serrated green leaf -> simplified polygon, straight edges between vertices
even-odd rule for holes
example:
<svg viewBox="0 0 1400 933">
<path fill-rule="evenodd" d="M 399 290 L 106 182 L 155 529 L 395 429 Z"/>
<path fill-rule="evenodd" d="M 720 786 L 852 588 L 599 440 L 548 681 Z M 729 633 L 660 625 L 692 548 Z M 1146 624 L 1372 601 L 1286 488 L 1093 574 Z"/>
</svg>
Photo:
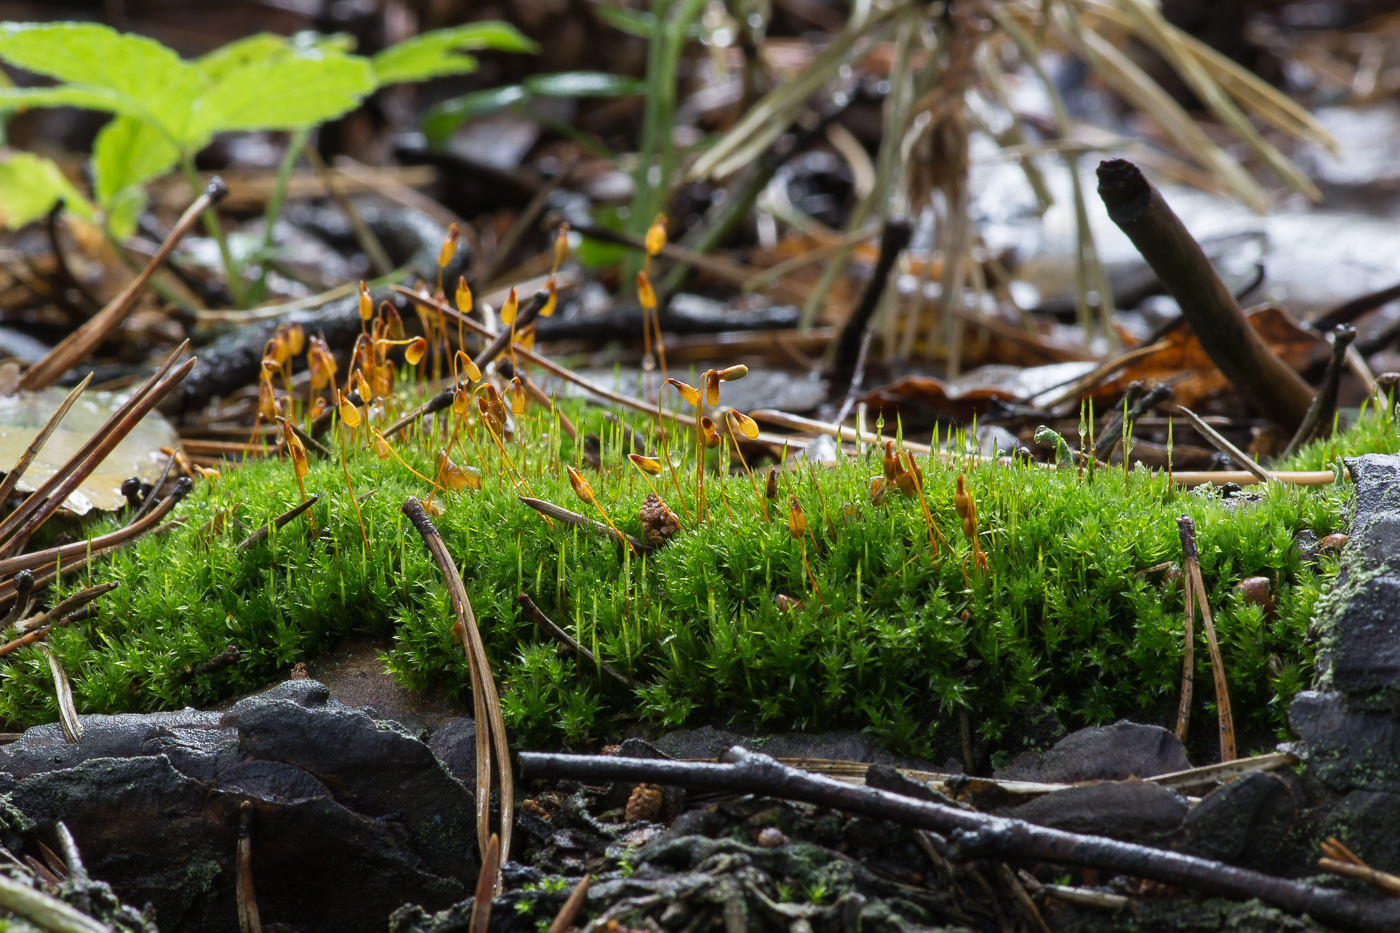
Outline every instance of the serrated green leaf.
<svg viewBox="0 0 1400 933">
<path fill-rule="evenodd" d="M 92 155 L 94 194 L 98 204 L 105 208 L 118 193 L 131 186 L 141 184 L 165 173 L 176 163 L 179 154 L 175 147 L 153 126 L 128 116 L 118 116 L 104 127 L 97 136 Z"/>
<path fill-rule="evenodd" d="M 580 71 L 532 76 L 524 82 L 525 89 L 534 95 L 558 97 L 610 97 L 645 93 L 645 83 L 642 79 L 600 72 L 588 72 Z"/>
<path fill-rule="evenodd" d="M 289 129 L 315 125 L 354 109 L 376 86 L 369 60 L 357 56 L 329 53 L 315 57 L 297 57 L 245 66 L 231 71 L 195 103 L 190 136 L 201 144 L 215 133 L 224 131 Z"/>
<path fill-rule="evenodd" d="M 151 122 L 163 125 L 172 136 L 179 137 L 190 102 L 204 87 L 204 79 L 196 68 L 184 61 L 172 50 L 149 38 L 120 33 L 105 26 L 87 23 L 64 23 L 42 24 L 10 23 L 0 25 L 0 57 L 16 66 L 77 86 L 53 90 L 103 90 L 125 99 L 119 112 L 144 113 Z M 97 109 L 117 110 L 110 103 Z M 77 106 L 93 106 L 89 103 L 73 104 Z"/>
<path fill-rule="evenodd" d="M 472 50 L 489 49 L 518 52 L 537 52 L 539 47 L 510 25 L 500 22 L 482 22 L 428 32 L 396 44 L 375 55 L 371 61 L 380 86 L 394 83 L 420 81 L 443 75 L 469 73 L 477 68 L 476 58 L 462 53 Z"/>
<path fill-rule="evenodd" d="M 92 205 L 77 190 L 52 160 L 27 152 L 16 152 L 0 163 L 0 227 L 16 229 L 45 216 L 59 199 L 63 199 L 70 207 L 83 216 L 92 216 Z"/>
<path fill-rule="evenodd" d="M 471 93 L 446 101 L 429 109 L 422 119 L 422 128 L 430 146 L 437 147 L 443 145 L 463 122 L 501 111 L 528 97 L 525 89 L 518 85 L 510 85 Z"/>
</svg>

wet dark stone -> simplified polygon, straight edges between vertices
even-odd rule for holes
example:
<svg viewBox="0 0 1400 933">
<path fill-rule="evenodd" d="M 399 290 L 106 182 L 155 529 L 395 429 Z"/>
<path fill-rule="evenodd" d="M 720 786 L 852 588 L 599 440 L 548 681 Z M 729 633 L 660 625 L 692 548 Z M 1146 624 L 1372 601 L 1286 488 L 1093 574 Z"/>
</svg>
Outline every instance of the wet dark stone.
<svg viewBox="0 0 1400 933">
<path fill-rule="evenodd" d="M 474 787 L 476 759 L 476 732 L 474 720 L 469 717 L 459 717 L 451 720 L 431 734 L 427 744 L 434 754 L 455 777 L 464 782 L 471 782 Z"/>
<path fill-rule="evenodd" d="M 1160 727 L 1121 721 L 1110 726 L 1081 729 L 1064 738 L 1042 755 L 1031 753 L 1020 756 L 994 774 L 998 779 L 1031 781 L 1049 783 L 1073 783 L 1092 780 L 1119 781 L 1132 777 L 1143 778 L 1187 769 L 1191 767 L 1182 744 L 1171 732 Z"/>
<path fill-rule="evenodd" d="M 1257 771 L 1208 793 L 1187 815 L 1182 826 L 1183 850 L 1194 855 L 1264 872 L 1271 871 L 1278 849 L 1291 827 L 1299 807 L 1299 801 L 1294 788 L 1282 776 Z"/>
<path fill-rule="evenodd" d="M 237 928 L 233 873 L 241 802 L 252 802 L 253 875 L 263 921 L 305 930 L 380 931 L 390 913 L 407 900 L 442 908 L 467 895 L 476 877 L 475 824 L 470 792 L 445 769 L 422 742 L 361 712 L 327 702 L 325 687 L 303 679 L 240 702 L 226 712 L 82 717 L 85 737 L 77 747 L 66 746 L 56 726 L 32 728 L 19 741 L 0 750 L 0 792 L 9 798 L 0 837 L 15 852 L 37 853 L 37 840 L 50 840 L 60 819 L 71 829 L 93 877 L 109 882 L 125 902 L 154 904 L 162 931 L 224 931 Z"/>
<path fill-rule="evenodd" d="M 1106 836 L 1125 841 L 1145 842 L 1178 828 L 1187 814 L 1189 804 L 1185 798 L 1173 791 L 1156 784 L 1131 781 L 1107 781 L 1069 788 L 1044 795 L 1004 813 L 1005 816 L 1064 831 Z"/>
</svg>

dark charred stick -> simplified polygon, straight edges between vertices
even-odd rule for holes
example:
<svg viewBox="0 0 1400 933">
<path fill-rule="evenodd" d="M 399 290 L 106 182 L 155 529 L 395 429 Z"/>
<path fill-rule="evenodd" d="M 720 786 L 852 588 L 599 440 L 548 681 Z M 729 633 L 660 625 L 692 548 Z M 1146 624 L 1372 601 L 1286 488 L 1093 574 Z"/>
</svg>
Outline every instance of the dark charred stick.
<svg viewBox="0 0 1400 933">
<path fill-rule="evenodd" d="M 193 664 L 185 666 L 183 673 L 186 678 L 209 674 L 226 668 L 238 662 L 243 657 L 240 648 L 235 644 L 230 644 L 224 651 L 204 662 L 197 665 Z"/>
<path fill-rule="evenodd" d="M 0 630 L 6 629 L 24 616 L 28 611 L 31 595 L 35 582 L 35 578 L 31 570 L 21 570 L 14 576 L 12 581 L 15 589 L 15 601 L 4 618 L 0 620 Z"/>
<path fill-rule="evenodd" d="M 841 425 L 854 407 L 864 380 L 868 351 L 873 339 L 873 330 L 867 329 L 862 337 L 854 369 L 847 392 L 841 405 L 836 414 L 831 420 L 832 424 Z"/>
<path fill-rule="evenodd" d="M 608 525 L 544 500 L 532 497 L 518 496 L 520 501 L 543 515 L 585 528 L 621 544 L 616 533 Z M 632 546 L 637 553 L 650 554 L 656 549 L 630 535 L 624 535 L 626 542 Z"/>
<path fill-rule="evenodd" d="M 981 835 L 963 839 L 964 853 L 975 847 L 980 857 L 1042 861 L 1131 876 L 1241 900 L 1256 898 L 1294 914 L 1307 914 L 1321 923 L 1374 933 L 1394 933 L 1398 928 L 1394 900 L 1360 896 L 1282 879 L 1198 857 L 1049 828 L 932 803 L 865 786 L 853 785 L 781 765 L 771 758 L 737 746 L 724 753 L 718 763 L 521 752 L 518 757 L 522 780 L 565 778 L 593 783 L 625 781 L 769 796 L 816 804 L 901 825 L 950 835 L 956 831 Z"/>
<path fill-rule="evenodd" d="M 102 302 L 96 299 L 86 287 L 72 272 L 62 247 L 58 226 L 58 219 L 65 206 L 64 199 L 59 199 L 50 210 L 46 219 L 46 229 L 61 281 L 57 296 L 62 303 L 86 317 L 102 307 Z M 64 293 L 63 285 L 71 287 L 78 292 L 86 304 L 86 308 L 74 308 Z"/>
<path fill-rule="evenodd" d="M 537 190 L 501 239 L 489 260 L 485 262 L 475 279 L 484 285 L 491 283 L 519 242 L 544 209 L 551 195 L 569 179 L 578 164 L 577 157 L 570 159 L 544 184 Z"/>
<path fill-rule="evenodd" d="M 1169 400 L 1174 392 L 1167 384 L 1157 383 L 1146 394 L 1133 401 L 1129 401 L 1127 416 L 1127 432 L 1131 436 L 1136 421 L 1157 405 Z M 1122 441 L 1123 425 L 1122 409 L 1115 411 L 1114 422 L 1106 428 L 1096 444 L 1095 458 L 1103 462 L 1107 462 L 1117 443 Z M 1100 454 L 1099 450 L 1109 439 L 1110 432 L 1113 440 L 1106 452 Z"/>
<path fill-rule="evenodd" d="M 1350 324 L 1368 312 L 1400 298 L 1400 283 L 1363 295 L 1331 308 L 1304 325 L 1321 334 L 1340 324 Z"/>
<path fill-rule="evenodd" d="M 908 246 L 912 235 L 912 226 L 907 218 L 897 217 L 886 220 L 882 229 L 877 263 L 860 299 L 841 331 L 834 353 L 832 371 L 837 378 L 848 378 L 853 383 L 863 337 L 878 307 L 899 254 Z"/>
<path fill-rule="evenodd" d="M 0 646 L 0 657 L 6 656 L 23 647 L 42 639 L 56 627 L 63 627 L 85 618 L 91 606 L 87 605 L 100 596 L 116 588 L 117 584 L 110 583 L 83 591 L 60 604 L 48 612 L 32 621 L 39 626 L 5 644 Z M 84 606 L 77 612 L 61 615 L 75 606 Z M 54 621 L 42 624 L 46 618 Z"/>
<path fill-rule="evenodd" d="M 69 597 L 43 613 L 17 623 L 16 630 L 18 634 L 26 634 L 44 626 L 51 620 L 71 613 L 117 588 L 119 584 L 115 582 L 109 582 L 85 589 Z"/>
<path fill-rule="evenodd" d="M 421 418 L 449 408 L 453 402 L 455 389 L 449 388 L 441 391 L 413 410 L 402 416 L 381 433 L 386 437 L 392 437 Z"/>
<path fill-rule="evenodd" d="M 502 353 L 512 340 L 514 333 L 529 325 L 548 301 L 549 291 L 541 289 L 535 293 L 527 304 L 519 308 L 515 322 L 509 326 L 503 325 L 487 347 L 480 352 L 473 362 L 482 371 Z"/>
<path fill-rule="evenodd" d="M 1206 353 L 1247 402 L 1284 428 L 1295 431 L 1302 422 L 1312 399 L 1312 390 L 1293 369 L 1277 357 L 1260 337 L 1210 263 L 1204 252 L 1156 189 L 1151 186 L 1133 163 L 1125 160 L 1107 160 L 1098 167 L 1099 193 L 1115 223 L 1127 234 L 1179 306 Z"/>
<path fill-rule="evenodd" d="M 556 641 L 568 648 L 573 654 L 586 664 L 595 666 L 624 686 L 630 688 L 632 685 L 628 678 L 607 663 L 596 657 L 591 651 L 580 644 L 542 612 L 529 596 L 522 592 L 517 597 L 517 603 L 539 628 Z"/>
<path fill-rule="evenodd" d="M 1106 462 L 1121 438 L 1125 412 L 1135 406 L 1145 392 L 1144 384 L 1140 381 L 1135 381 L 1129 384 L 1122 402 L 1116 406 L 1108 417 L 1103 427 L 1098 433 L 1093 453 L 1096 460 Z"/>
<path fill-rule="evenodd" d="M 1324 373 L 1322 386 L 1308 410 L 1304 419 L 1280 456 L 1285 459 L 1315 438 L 1330 436 L 1333 416 L 1336 410 L 1340 378 L 1345 365 L 1346 351 L 1356 338 L 1356 330 L 1349 325 L 1343 324 L 1333 329 L 1332 351 Z"/>
<path fill-rule="evenodd" d="M 307 499 L 275 518 L 269 523 L 265 523 L 236 546 L 235 551 L 240 552 L 246 551 L 268 537 L 271 529 L 279 530 L 292 520 L 317 503 L 320 497 L 320 493 L 312 493 Z"/>
</svg>

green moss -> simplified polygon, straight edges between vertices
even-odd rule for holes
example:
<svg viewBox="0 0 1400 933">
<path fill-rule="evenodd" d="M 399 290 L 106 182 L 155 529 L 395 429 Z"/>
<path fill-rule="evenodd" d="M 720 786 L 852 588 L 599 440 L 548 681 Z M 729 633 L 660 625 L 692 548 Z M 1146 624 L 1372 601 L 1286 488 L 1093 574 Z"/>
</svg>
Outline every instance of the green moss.
<svg viewBox="0 0 1400 933">
<path fill-rule="evenodd" d="M 1209 491 L 1173 492 L 1164 477 L 1112 468 L 1082 479 L 1074 471 L 970 462 L 948 468 L 921 457 L 928 507 L 955 551 L 933 558 L 920 505 L 897 494 L 874 508 L 867 485 L 882 470 L 878 454 L 831 468 L 802 467 L 779 475 L 780 494 L 766 522 L 745 476 L 729 476 L 722 501 L 715 471 L 707 481 L 710 521 L 648 558 L 626 557 L 608 540 L 558 522 L 549 528 L 498 475 L 499 459 L 484 433 L 468 449 L 484 474 L 482 490 L 438 496 L 446 510 L 436 521 L 461 569 L 497 675 L 509 726 L 530 742 L 577 742 L 614 733 L 618 718 L 640 716 L 669 726 L 741 717 L 775 728 L 865 727 L 900 749 L 927 754 L 958 709 L 993 743 L 1033 704 L 1046 704 L 1071 728 L 1137 713 L 1164 721 L 1174 710 L 1181 672 L 1182 592 L 1148 567 L 1181 558 L 1175 517 L 1193 516 L 1239 727 L 1253 732 L 1281 728 L 1288 699 L 1311 680 L 1314 659 L 1304 633 L 1333 566 L 1303 567 L 1292 544 L 1303 528 L 1324 535 L 1342 526 L 1345 489 L 1272 487 L 1257 502 L 1227 502 Z M 263 684 L 347 635 L 393 638 L 386 666 L 404 684 L 468 697 L 466 660 L 451 636 L 453 616 L 439 574 L 399 506 L 410 493 L 424 499 L 430 488 L 398 464 L 352 450 L 349 469 L 357 492 L 376 491 L 360 508 L 371 545 L 366 554 L 338 461 L 313 462 L 305 487 L 328 494 L 310 511 L 325 536 L 313 541 L 300 518 L 243 554 L 234 545 L 252 529 L 300 501 L 291 468 L 275 459 L 249 463 L 199 487 L 184 506 L 184 527 L 125 548 L 69 583 L 79 587 L 113 579 L 123 585 L 102 600 L 100 618 L 52 634 L 82 710 L 109 712 L 209 704 Z M 510 452 L 537 496 L 582 511 L 563 474 L 577 452 L 533 410 Z M 586 471 L 600 501 L 624 530 L 639 534 L 637 511 L 649 488 L 618 450 L 619 430 L 590 409 L 583 420 L 603 437 L 603 471 Z M 28 724 L 57 718 L 47 663 L 32 647 L 17 653 L 0 673 L 0 714 Z M 515 606 L 520 591 L 602 658 L 636 679 L 630 691 L 560 655 Z M 988 572 L 976 572 L 951 498 L 960 471 L 976 499 Z M 1254 574 L 1269 577 L 1277 610 L 1271 619 L 1231 594 L 1231 585 Z M 816 591 L 785 521 L 787 496 L 795 494 L 815 535 L 804 544 Z M 1197 625 L 1197 723 L 1211 719 L 1210 662 Z M 216 510 L 234 507 L 246 527 L 215 536 L 199 531 Z M 212 674 L 186 674 L 233 643 L 242 650 L 238 663 Z M 405 444 L 401 452 L 421 473 L 430 473 L 428 451 Z M 681 467 L 681 483 L 693 496 L 693 461 Z M 779 593 L 801 601 L 801 609 L 779 609 Z"/>
</svg>

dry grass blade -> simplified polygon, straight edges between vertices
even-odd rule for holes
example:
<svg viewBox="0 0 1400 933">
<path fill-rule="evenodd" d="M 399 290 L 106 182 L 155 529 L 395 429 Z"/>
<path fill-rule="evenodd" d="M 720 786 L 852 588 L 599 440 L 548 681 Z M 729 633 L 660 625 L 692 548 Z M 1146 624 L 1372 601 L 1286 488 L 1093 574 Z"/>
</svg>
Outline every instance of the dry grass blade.
<svg viewBox="0 0 1400 933">
<path fill-rule="evenodd" d="M 183 477 L 172 492 L 150 513 L 137 522 L 105 535 L 79 542 L 30 553 L 0 561 L 0 574 L 12 573 L 75 557 L 83 556 L 123 544 L 139 536 L 159 523 L 188 492 L 192 487 L 192 482 L 187 477 Z"/>
<path fill-rule="evenodd" d="M 501 851 L 500 840 L 496 834 L 492 834 L 483 853 L 483 859 L 474 894 L 472 910 L 468 929 L 470 933 L 486 933 L 489 925 L 494 892 L 496 888 L 495 880 L 501 863 Z"/>
<path fill-rule="evenodd" d="M 1194 590 L 1195 603 L 1200 612 L 1206 633 L 1214 680 L 1220 735 L 1220 757 L 1222 762 L 1232 762 L 1236 757 L 1236 743 L 1226 677 L 1216 634 L 1200 569 L 1194 523 L 1189 516 L 1184 515 L 1177 519 L 1183 548 L 1183 582 L 1185 587 Z"/>
<path fill-rule="evenodd" d="M 52 896 L 0 874 L 0 908 L 52 933 L 112 933 L 111 928 L 90 917 Z"/>
<path fill-rule="evenodd" d="M 91 382 L 93 374 L 89 373 L 65 398 L 0 484 L 0 506 L 6 501 L 27 469 L 73 404 Z"/>
<path fill-rule="evenodd" d="M 252 801 L 244 800 L 240 806 L 238 838 L 236 850 L 236 896 L 240 933 L 262 933 L 259 909 L 257 904 L 252 873 L 251 831 L 252 815 Z"/>
<path fill-rule="evenodd" d="M 65 372 L 91 354 L 124 319 L 156 270 L 164 264 L 175 247 L 206 209 L 219 202 L 228 191 L 218 177 L 210 181 L 202 194 L 179 219 L 155 255 L 139 275 L 101 311 L 56 346 L 21 376 L 17 386 L 21 390 L 36 390 L 49 386 Z"/>
<path fill-rule="evenodd" d="M 1191 704 L 1193 699 L 1194 683 L 1194 590 L 1188 577 L 1183 577 L 1184 605 L 1184 639 L 1182 681 L 1178 711 L 1174 734 L 1179 741 L 1185 742 L 1188 734 Z"/>
<path fill-rule="evenodd" d="M 169 355 L 160 368 L 122 404 L 77 452 L 0 524 L 0 543 L 9 539 L 16 528 L 44 504 L 52 495 L 75 471 L 84 470 L 83 478 L 100 464 L 101 458 L 88 464 L 89 459 L 104 443 L 111 432 L 119 427 L 131 412 L 141 405 L 150 393 L 157 389 L 162 379 L 188 347 L 187 339 Z M 0 557 L 9 552 L 8 545 L 0 546 Z M 56 508 L 66 499 L 66 492 L 52 507 Z M 184 366 L 187 373 L 193 365 L 192 359 Z M 125 430 L 129 432 L 137 422 L 133 421 Z"/>
<path fill-rule="evenodd" d="M 1256 772 L 1271 771 L 1297 763 L 1297 756 L 1284 752 L 1274 752 L 1242 759 L 1144 778 L 1146 782 L 1174 788 L 1189 788 L 1218 783 Z"/>
<path fill-rule="evenodd" d="M 546 933 L 565 933 L 572 925 L 584 902 L 591 883 L 592 875 L 585 875 L 575 887 L 549 927 Z"/>
<path fill-rule="evenodd" d="M 240 552 L 246 551 L 268 537 L 271 530 L 279 530 L 292 520 L 317 503 L 320 497 L 321 493 L 313 493 L 300 503 L 289 510 L 278 516 L 269 523 L 265 523 L 236 546 L 235 551 Z"/>
<path fill-rule="evenodd" d="M 1239 163 L 1211 141 L 1184 110 L 1154 81 L 1122 52 L 1092 30 L 1082 28 L 1078 20 L 1061 4 L 1054 9 L 1055 35 L 1073 52 L 1084 60 L 1115 92 L 1155 119 L 1183 151 L 1196 155 L 1220 182 L 1254 210 L 1262 212 L 1267 209 L 1268 201 L 1264 192 Z"/>
<path fill-rule="evenodd" d="M 441 536 L 416 498 L 410 495 L 400 509 L 413 523 L 442 573 L 456 616 L 456 628 L 468 659 L 476 723 L 477 765 L 476 800 L 479 843 L 484 859 L 489 855 L 488 839 L 490 815 L 491 768 L 493 755 L 500 786 L 500 862 L 508 861 L 513 823 L 513 777 L 503 716 L 494 679 L 470 602 L 463 582 Z"/>
<path fill-rule="evenodd" d="M 1262 482 L 1267 483 L 1270 479 L 1269 473 L 1256 463 L 1247 455 L 1192 411 L 1181 405 L 1177 409 L 1183 413 L 1202 436 L 1233 462 Z"/>
<path fill-rule="evenodd" d="M 71 683 L 56 654 L 47 645 L 39 644 L 39 650 L 44 654 L 53 677 L 60 716 L 60 724 L 66 740 L 72 745 L 78 745 L 83 735 L 83 728 L 79 720 L 72 694 Z"/>
</svg>

